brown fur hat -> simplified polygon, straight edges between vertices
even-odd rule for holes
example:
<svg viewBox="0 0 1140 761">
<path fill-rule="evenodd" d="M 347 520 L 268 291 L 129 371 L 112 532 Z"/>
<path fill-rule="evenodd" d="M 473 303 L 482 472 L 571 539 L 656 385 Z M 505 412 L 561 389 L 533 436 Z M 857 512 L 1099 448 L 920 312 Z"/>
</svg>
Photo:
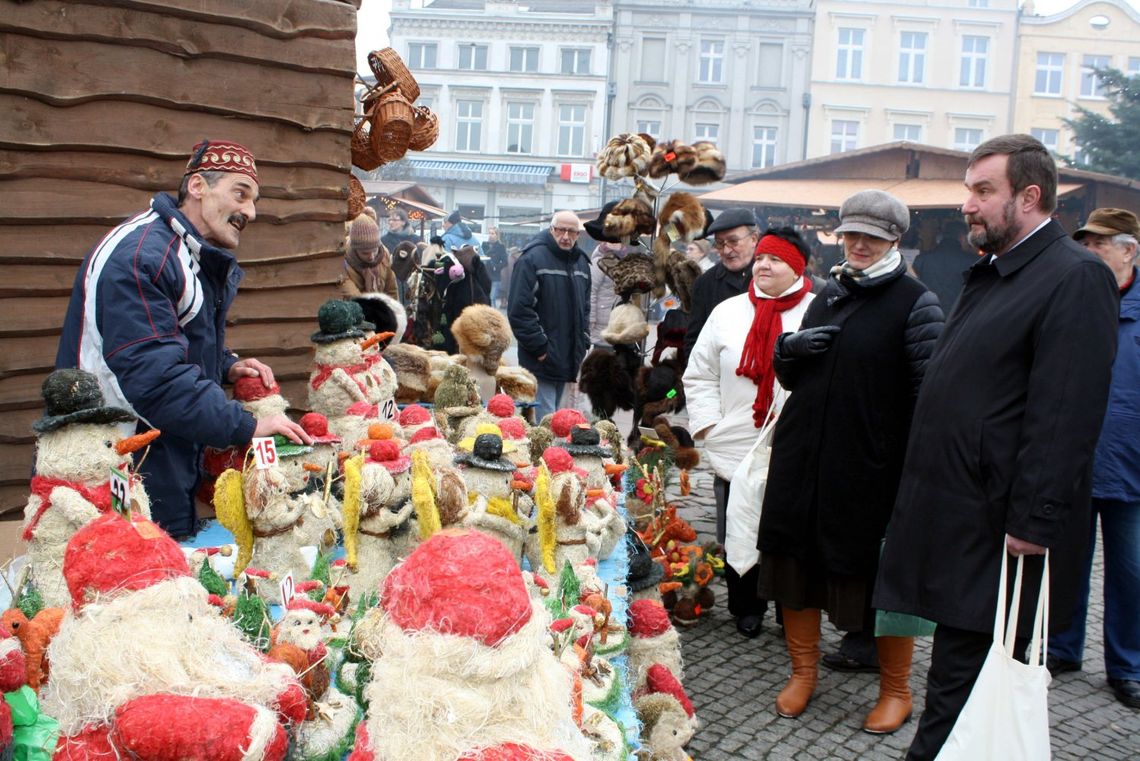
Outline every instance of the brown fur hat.
<svg viewBox="0 0 1140 761">
<path fill-rule="evenodd" d="M 652 235 L 656 228 L 656 222 L 649 204 L 638 198 L 631 198 L 620 201 L 605 218 L 603 228 L 606 235 L 613 238 L 628 238 L 641 234 Z"/>
<path fill-rule="evenodd" d="M 392 270 L 398 279 L 406 282 L 419 262 L 417 245 L 411 241 L 403 241 L 397 245 L 392 253 Z"/>
<path fill-rule="evenodd" d="M 451 325 L 451 330 L 461 354 L 472 356 L 481 356 L 483 369 L 493 375 L 498 369 L 503 353 L 509 348 L 513 335 L 507 318 L 495 308 L 482 304 L 473 304 L 464 308 Z"/>
<path fill-rule="evenodd" d="M 596 261 L 599 267 L 614 283 L 614 290 L 619 296 L 626 297 L 651 290 L 654 286 L 653 261 L 649 255 L 633 251 L 620 258 L 612 254 L 605 254 Z"/>
<path fill-rule="evenodd" d="M 678 412 L 684 408 L 685 404 L 684 386 L 682 380 L 684 368 L 680 360 L 674 356 L 663 360 L 655 367 L 641 367 L 638 373 L 636 386 L 638 399 L 638 407 L 635 411 L 635 421 L 651 420 L 659 415 Z"/>
<path fill-rule="evenodd" d="M 719 181 L 726 175 L 726 161 L 724 155 L 713 143 L 705 141 L 699 141 L 692 146 L 696 153 L 697 159 L 695 166 L 683 172 L 678 173 L 680 179 L 687 184 L 694 185 L 708 184 Z"/>
<path fill-rule="evenodd" d="M 705 225 L 705 210 L 694 195 L 684 192 L 673 192 L 668 198 L 658 214 L 657 218 L 663 233 L 667 235 L 671 242 L 678 240 L 689 242 L 695 240 L 703 234 Z"/>
<path fill-rule="evenodd" d="M 632 409 L 635 403 L 633 377 L 642 359 L 636 351 L 613 351 L 601 348 L 595 348 L 587 355 L 580 368 L 578 386 L 587 396 L 595 413 L 609 418 L 613 416 L 617 409 Z"/>
<path fill-rule="evenodd" d="M 383 356 L 396 373 L 397 383 L 396 401 L 400 403 L 410 403 L 420 400 L 427 391 L 431 377 L 431 367 L 429 355 L 423 348 L 410 344 L 396 344 L 390 346 L 383 352 Z"/>
<path fill-rule="evenodd" d="M 518 403 L 528 404 L 535 401 L 537 390 L 537 378 L 527 370 L 519 366 L 501 365 L 497 371 L 495 377 L 500 389 Z"/>
<path fill-rule="evenodd" d="M 691 312 L 693 287 L 697 278 L 703 273 L 699 265 L 685 255 L 673 250 L 668 258 L 665 270 L 665 281 L 669 288 L 681 301 L 683 311 L 687 313 Z"/>
<path fill-rule="evenodd" d="M 599 152 L 596 163 L 599 174 L 610 180 L 619 180 L 628 176 L 644 174 L 649 163 L 652 147 L 641 135 L 632 133 L 622 133 L 608 140 L 606 147 Z"/>
<path fill-rule="evenodd" d="M 655 178 L 661 178 L 673 173 L 680 175 L 690 170 L 697 164 L 698 158 L 696 150 L 691 146 L 677 140 L 673 140 L 657 144 L 653 151 L 649 164 L 648 171 L 649 176 Z"/>
</svg>

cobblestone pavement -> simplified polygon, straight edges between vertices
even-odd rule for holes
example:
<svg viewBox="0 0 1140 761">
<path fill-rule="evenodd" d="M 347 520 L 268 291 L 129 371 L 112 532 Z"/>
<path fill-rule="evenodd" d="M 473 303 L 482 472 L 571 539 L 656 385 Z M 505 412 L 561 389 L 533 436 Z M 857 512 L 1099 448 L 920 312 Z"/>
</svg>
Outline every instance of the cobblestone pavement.
<svg viewBox="0 0 1140 761">
<path fill-rule="evenodd" d="M 872 736 L 861 731 L 861 722 L 878 695 L 876 674 L 842 674 L 821 668 L 819 686 L 805 714 L 794 720 L 779 718 L 772 706 L 790 671 L 781 633 L 770 610 L 762 634 L 753 641 L 740 636 L 725 608 L 718 604 L 698 625 L 682 631 L 685 665 L 684 685 L 703 724 L 687 749 L 696 761 L 754 759 L 901 759 L 910 743 L 925 697 L 925 675 L 929 666 L 930 640 L 918 640 L 911 680 L 916 716 L 892 736 Z M 1117 702 L 1105 682 L 1101 641 L 1103 610 L 1101 583 L 1102 565 L 1098 554 L 1094 574 L 1084 671 L 1060 676 L 1049 688 L 1053 759 L 1140 759 L 1140 713 Z M 692 495 L 678 500 L 681 515 L 694 525 L 702 542 L 715 538 L 715 515 L 711 471 L 700 469 L 692 475 Z M 838 646 L 839 634 L 825 623 L 822 647 L 826 653 Z M 718 579 L 716 590 L 720 601 L 724 601 L 725 589 Z"/>
</svg>

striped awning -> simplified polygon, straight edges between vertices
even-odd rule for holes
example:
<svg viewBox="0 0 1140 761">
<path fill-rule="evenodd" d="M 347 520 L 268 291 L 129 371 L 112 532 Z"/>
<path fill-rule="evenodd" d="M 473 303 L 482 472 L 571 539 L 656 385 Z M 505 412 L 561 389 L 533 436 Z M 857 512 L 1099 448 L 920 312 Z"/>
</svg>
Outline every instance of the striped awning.
<svg viewBox="0 0 1140 761">
<path fill-rule="evenodd" d="M 445 160 L 409 159 L 407 162 L 412 170 L 412 176 L 419 180 L 450 180 L 496 184 L 500 183 L 511 184 L 544 185 L 556 167 L 552 165 L 519 164 L 491 162 L 476 162 Z"/>
</svg>

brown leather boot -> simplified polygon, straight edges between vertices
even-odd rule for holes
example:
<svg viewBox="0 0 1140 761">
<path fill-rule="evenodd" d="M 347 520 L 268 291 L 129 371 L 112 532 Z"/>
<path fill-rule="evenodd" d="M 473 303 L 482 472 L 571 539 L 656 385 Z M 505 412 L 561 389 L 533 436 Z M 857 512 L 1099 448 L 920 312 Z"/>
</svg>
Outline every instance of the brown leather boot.
<svg viewBox="0 0 1140 761">
<path fill-rule="evenodd" d="M 878 702 L 868 715 L 863 725 L 864 731 L 874 734 L 890 734 L 899 729 L 912 715 L 912 701 L 909 682 L 914 644 L 914 637 L 877 637 L 876 642 L 880 665 L 880 686 Z"/>
<path fill-rule="evenodd" d="M 786 645 L 792 664 L 792 674 L 787 684 L 776 699 L 776 709 L 779 715 L 786 718 L 795 718 L 804 711 L 815 689 L 818 672 L 821 613 L 820 609 L 806 609 L 798 611 L 783 607 L 783 617 Z"/>
</svg>

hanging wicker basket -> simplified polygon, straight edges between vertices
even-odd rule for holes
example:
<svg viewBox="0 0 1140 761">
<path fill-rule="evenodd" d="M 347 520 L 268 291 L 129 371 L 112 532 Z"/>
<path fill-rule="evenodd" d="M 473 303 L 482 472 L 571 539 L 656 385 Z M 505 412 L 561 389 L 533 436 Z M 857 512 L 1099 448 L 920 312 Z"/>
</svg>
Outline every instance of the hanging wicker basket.
<svg viewBox="0 0 1140 761">
<path fill-rule="evenodd" d="M 414 102 L 420 96 L 420 89 L 415 79 L 408 69 L 399 55 L 393 48 L 390 47 L 371 52 L 368 56 L 368 63 L 377 80 L 378 84 L 395 84 L 400 91 L 409 102 Z"/>
<path fill-rule="evenodd" d="M 426 107 L 415 107 L 413 131 L 408 146 L 409 150 L 424 151 L 431 147 L 439 137 L 439 123 L 436 114 Z"/>
<path fill-rule="evenodd" d="M 372 145 L 371 120 L 369 116 L 358 117 L 351 139 L 351 160 L 353 165 L 364 171 L 372 171 L 386 162 L 375 153 Z"/>
<path fill-rule="evenodd" d="M 349 175 L 349 190 L 347 202 L 348 212 L 347 220 L 353 220 L 363 212 L 366 204 L 366 195 L 363 187 L 360 181 L 354 175 Z"/>
<path fill-rule="evenodd" d="M 415 111 L 409 101 L 399 93 L 394 91 L 385 94 L 379 98 L 372 113 L 371 144 L 373 153 L 383 161 L 388 162 L 400 159 L 407 151 L 414 127 Z"/>
</svg>

